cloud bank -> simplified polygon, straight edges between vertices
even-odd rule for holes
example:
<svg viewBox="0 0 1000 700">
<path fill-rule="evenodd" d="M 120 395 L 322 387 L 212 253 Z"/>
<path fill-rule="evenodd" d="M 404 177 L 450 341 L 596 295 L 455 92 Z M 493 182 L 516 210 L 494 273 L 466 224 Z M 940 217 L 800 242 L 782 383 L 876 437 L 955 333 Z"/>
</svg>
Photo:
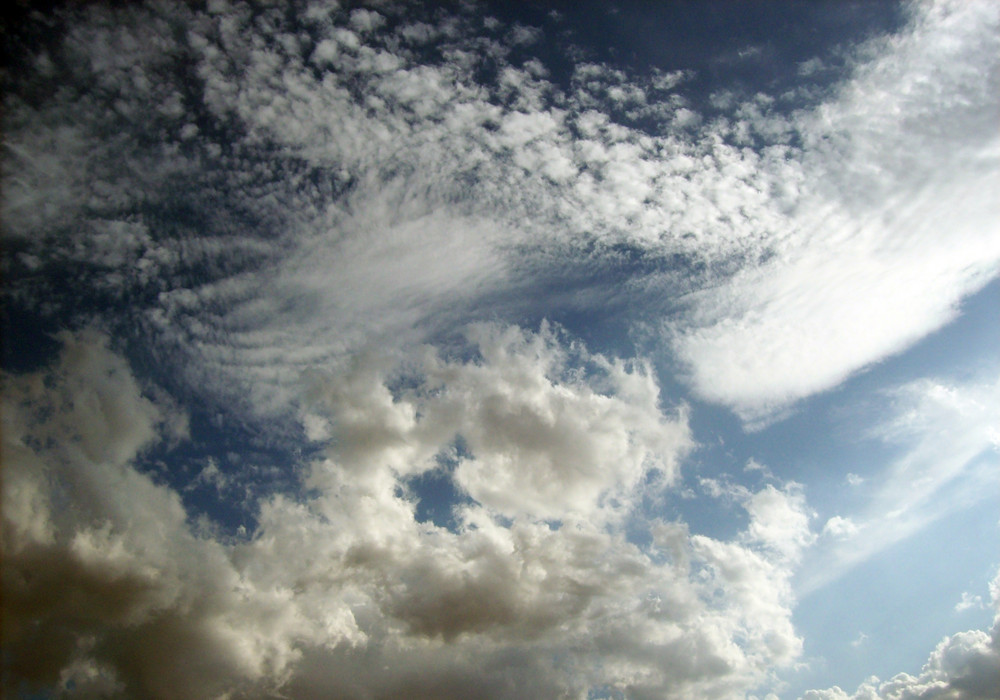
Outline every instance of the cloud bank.
<svg viewBox="0 0 1000 700">
<path fill-rule="evenodd" d="M 45 310 L 67 305 L 56 281 L 71 267 L 99 303 L 129 302 L 135 322 L 194 384 L 260 412 L 282 411 L 301 369 L 382 338 L 422 338 L 460 326 L 487 301 L 499 314 L 539 314 L 522 301 L 545 276 L 570 274 L 574 263 L 596 272 L 642 262 L 625 289 L 566 289 L 551 302 L 569 308 L 602 297 L 621 308 L 659 309 L 670 342 L 698 395 L 731 407 L 748 421 L 760 420 L 917 340 L 951 318 L 958 301 L 993 277 L 1000 254 L 996 233 L 997 113 L 997 9 L 990 3 L 918 3 L 900 34 L 872 40 L 848 58 L 849 75 L 816 97 L 819 87 L 781 95 L 715 95 L 718 114 L 698 114 L 683 94 L 685 71 L 634 75 L 601 63 L 577 61 L 570 76 L 557 79 L 533 52 L 544 32 L 512 29 L 473 10 L 451 13 L 387 4 L 378 11 L 314 4 L 289 14 L 234 3 L 198 10 L 176 7 L 97 8 L 48 20 L 65 38 L 33 53 L 6 103 L 5 234 L 13 245 L 17 299 Z"/>
<path fill-rule="evenodd" d="M 687 361 L 695 389 L 705 397 L 729 404 L 748 421 L 763 420 L 790 402 L 838 384 L 851 373 L 900 350 L 954 317 L 957 302 L 995 276 L 1000 247 L 997 225 L 1000 215 L 992 193 L 998 186 L 1000 143 L 995 127 L 1000 108 L 994 85 L 998 75 L 1000 13 L 994 4 L 957 2 L 916 5 L 909 30 L 866 47 L 851 76 L 817 106 L 777 120 L 758 108 L 755 117 L 734 125 L 794 134 L 802 146 L 781 152 L 782 187 L 797 189 L 787 216 L 773 233 L 775 256 L 761 265 L 744 268 L 726 285 L 695 295 L 693 326 L 681 330 L 675 342 L 679 355 Z"/>
<path fill-rule="evenodd" d="M 49 686 L 66 696 L 191 697 L 462 695 L 510 698 L 546 689 L 556 696 L 581 696 L 604 689 L 637 697 L 728 697 L 766 680 L 773 669 L 793 661 L 801 645 L 790 624 L 791 594 L 783 558 L 799 539 L 787 533 L 804 525 L 800 500 L 772 489 L 750 497 L 752 526 L 732 543 L 692 534 L 679 522 L 649 521 L 646 546 L 626 540 L 622 527 L 631 488 L 655 471 L 669 484 L 679 455 L 690 445 L 684 416 L 662 413 L 655 383 L 642 365 L 628 366 L 560 344 L 550 330 L 530 334 L 511 328 L 476 327 L 469 333 L 479 352 L 470 361 L 446 360 L 430 351 L 423 367 L 424 382 L 394 393 L 372 362 L 316 380 L 309 414 L 328 420 L 328 454 L 303 468 L 307 495 L 298 500 L 280 494 L 259 501 L 259 527 L 249 540 L 222 540 L 187 517 L 176 492 L 135 468 L 136 455 L 158 438 L 183 439 L 183 417 L 145 396 L 126 365 L 96 330 L 65 337 L 57 364 L 35 373 L 6 377 L 4 395 L 3 632 L 12 660 L 5 678 L 6 692 Z M 465 439 L 461 456 L 452 460 L 455 482 L 470 498 L 455 507 L 455 527 L 417 521 L 406 476 L 443 466 L 434 457 L 449 452 L 457 434 Z M 567 359 L 574 354 L 603 373 L 591 375 Z M 617 463 L 617 469 L 596 470 L 596 458 Z"/>
</svg>

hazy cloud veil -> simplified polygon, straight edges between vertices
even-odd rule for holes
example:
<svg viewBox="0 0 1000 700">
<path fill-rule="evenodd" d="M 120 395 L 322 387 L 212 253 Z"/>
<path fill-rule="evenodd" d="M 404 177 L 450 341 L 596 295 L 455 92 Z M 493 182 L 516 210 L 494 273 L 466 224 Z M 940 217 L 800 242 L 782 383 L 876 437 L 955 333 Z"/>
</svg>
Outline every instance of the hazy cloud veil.
<svg viewBox="0 0 1000 700">
<path fill-rule="evenodd" d="M 694 433 L 694 416 L 706 406 L 731 410 L 746 431 L 765 430 L 805 401 L 947 324 L 960 302 L 997 276 L 1000 212 L 1000 7 L 989 2 L 927 2 L 899 7 L 900 26 L 792 66 L 797 85 L 774 92 L 716 86 L 697 99 L 698 70 L 632 66 L 592 51 L 562 13 L 543 11 L 525 18 L 486 4 L 321 3 L 98 3 L 31 12 L 6 29 L 2 208 L 6 353 L 3 380 L 3 695 L 11 697 L 244 698 L 749 698 L 784 692 L 783 675 L 803 663 L 803 637 L 792 622 L 797 598 L 942 514 L 935 496 L 997 442 L 989 417 L 999 402 L 995 380 L 948 387 L 925 380 L 897 389 L 898 416 L 872 429 L 878 439 L 908 441 L 865 510 L 819 522 L 801 482 L 751 461 L 744 478 L 692 477 L 691 456 L 716 437 Z M 1000 684 L 1000 625 L 958 633 L 940 642 L 919 674 L 866 682 L 857 692 L 807 690 L 803 698 L 996 698 Z M 672 504 L 700 499 L 733 517 L 729 531 L 700 528 Z M 924 486 L 902 505 L 892 497 L 909 480 Z M 949 425 L 947 453 L 932 425 Z M 905 517 L 882 521 L 890 500 Z"/>
</svg>

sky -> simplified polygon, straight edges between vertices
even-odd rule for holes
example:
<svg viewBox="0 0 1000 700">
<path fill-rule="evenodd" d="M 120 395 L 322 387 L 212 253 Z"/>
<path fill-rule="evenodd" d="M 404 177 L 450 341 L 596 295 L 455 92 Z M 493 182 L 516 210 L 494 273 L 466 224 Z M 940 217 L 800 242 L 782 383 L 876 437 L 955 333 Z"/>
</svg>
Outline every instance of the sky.
<svg viewBox="0 0 1000 700">
<path fill-rule="evenodd" d="M 1000 4 L 987 0 L 896 2 L 236 2 L 20 3 L 2 25 L 2 598 L 2 695 L 13 698 L 484 698 L 848 700 L 997 700 L 1000 686 Z"/>
</svg>

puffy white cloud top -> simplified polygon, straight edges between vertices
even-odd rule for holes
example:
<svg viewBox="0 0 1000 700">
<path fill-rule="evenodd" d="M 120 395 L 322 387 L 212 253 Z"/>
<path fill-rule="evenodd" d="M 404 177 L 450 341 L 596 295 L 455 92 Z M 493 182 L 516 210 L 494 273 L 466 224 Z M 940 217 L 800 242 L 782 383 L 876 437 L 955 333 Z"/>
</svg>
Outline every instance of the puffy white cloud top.
<svg viewBox="0 0 1000 700">
<path fill-rule="evenodd" d="M 422 367 L 424 384 L 391 392 L 375 361 L 359 361 L 346 371 L 314 378 L 309 416 L 322 411 L 330 432 L 328 455 L 304 466 L 305 497 L 271 496 L 259 502 L 259 528 L 248 541 L 220 539 L 189 520 L 176 492 L 135 469 L 134 459 L 151 441 L 179 433 L 183 419 L 144 395 L 126 365 L 97 331 L 65 337 L 58 364 L 37 373 L 8 377 L 4 397 L 4 634 L 21 681 L 56 685 L 69 696 L 116 692 L 133 697 L 254 697 L 276 693 L 305 697 L 435 694 L 516 698 L 539 691 L 572 697 L 603 686 L 639 696 L 728 697 L 793 660 L 801 645 L 791 626 L 789 571 L 783 564 L 803 522 L 800 499 L 769 489 L 748 497 L 752 523 L 745 535 L 731 542 L 690 535 L 682 522 L 649 522 L 650 544 L 641 547 L 625 538 L 622 524 L 631 490 L 652 469 L 671 481 L 677 456 L 690 446 L 685 417 L 662 414 L 656 383 L 640 364 L 629 367 L 563 344 L 547 328 L 537 335 L 510 328 L 478 326 L 469 333 L 479 352 L 470 361 L 444 360 L 430 351 Z M 434 456 L 448 449 L 458 434 L 468 445 L 456 462 L 455 481 L 471 498 L 456 508 L 453 530 L 417 520 L 405 477 L 435 467 Z M 574 356 L 602 372 L 595 376 L 570 362 Z"/>
</svg>

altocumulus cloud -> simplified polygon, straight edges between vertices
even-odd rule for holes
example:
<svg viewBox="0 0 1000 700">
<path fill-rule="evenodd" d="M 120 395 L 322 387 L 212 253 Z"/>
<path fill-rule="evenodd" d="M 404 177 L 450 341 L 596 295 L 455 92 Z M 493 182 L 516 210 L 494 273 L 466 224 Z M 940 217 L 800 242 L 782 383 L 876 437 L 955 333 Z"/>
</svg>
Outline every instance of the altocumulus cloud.
<svg viewBox="0 0 1000 700">
<path fill-rule="evenodd" d="M 874 39 L 848 57 L 849 77 L 823 93 L 714 97 L 729 110 L 708 120 L 697 116 L 677 89 L 689 76 L 682 72 L 632 77 L 607 65 L 578 61 L 569 80 L 555 81 L 514 30 L 472 11 L 452 14 L 389 4 L 379 12 L 313 4 L 292 13 L 213 3 L 205 11 L 160 5 L 88 11 L 48 20 L 64 39 L 36 52 L 6 101 L 5 231 L 13 243 L 21 296 L 51 296 L 53 274 L 72 264 L 96 297 L 129 300 L 131 316 L 170 355 L 198 361 L 177 364 L 217 393 L 239 384 L 260 411 L 281 407 L 300 367 L 386 335 L 422 335 L 458 320 L 481 300 L 533 287 L 522 271 L 544 272 L 577 257 L 603 267 L 625 246 L 667 272 L 636 274 L 628 289 L 654 308 L 665 291 L 694 292 L 687 311 L 664 328 L 699 395 L 733 406 L 749 421 L 763 420 L 796 399 L 826 388 L 945 323 L 959 298 L 986 283 L 1000 254 L 995 233 L 996 137 L 997 8 L 991 3 L 940 2 L 912 7 L 910 24 L 890 39 Z"/>
</svg>

